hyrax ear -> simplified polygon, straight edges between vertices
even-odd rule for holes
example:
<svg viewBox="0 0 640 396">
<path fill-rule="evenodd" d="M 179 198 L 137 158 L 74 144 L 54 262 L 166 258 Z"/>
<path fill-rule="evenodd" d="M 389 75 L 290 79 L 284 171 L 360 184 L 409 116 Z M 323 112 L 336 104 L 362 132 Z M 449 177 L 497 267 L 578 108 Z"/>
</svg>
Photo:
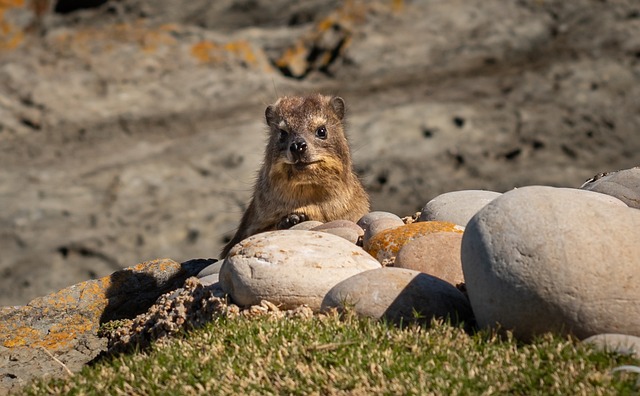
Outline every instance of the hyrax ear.
<svg viewBox="0 0 640 396">
<path fill-rule="evenodd" d="M 267 125 L 270 126 L 275 122 L 275 118 L 276 114 L 275 113 L 275 109 L 274 105 L 268 105 L 265 111 L 265 117 Z"/>
<path fill-rule="evenodd" d="M 344 100 L 340 97 L 333 97 L 331 100 L 331 105 L 335 113 L 341 121 L 344 117 L 345 113 L 345 104 Z"/>
</svg>

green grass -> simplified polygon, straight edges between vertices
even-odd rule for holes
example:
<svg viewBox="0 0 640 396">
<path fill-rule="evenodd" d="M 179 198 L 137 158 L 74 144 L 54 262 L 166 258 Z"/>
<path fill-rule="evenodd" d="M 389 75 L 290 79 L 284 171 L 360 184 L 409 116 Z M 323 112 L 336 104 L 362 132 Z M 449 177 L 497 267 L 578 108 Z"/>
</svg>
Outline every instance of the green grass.
<svg viewBox="0 0 640 396">
<path fill-rule="evenodd" d="M 256 318 L 219 318 L 202 328 L 160 343 L 156 342 L 147 350 L 109 358 L 67 379 L 38 382 L 25 389 L 25 394 L 54 394 L 77 395 L 104 394 L 114 395 L 237 394 L 443 394 L 589 395 L 610 394 L 638 394 L 638 374 L 625 372 L 611 374 L 613 368 L 624 365 L 638 365 L 638 361 L 627 357 L 592 350 L 571 339 L 545 336 L 530 344 L 519 344 L 510 337 L 498 337 L 485 332 L 470 336 L 459 328 L 434 322 L 429 330 L 415 325 L 400 329 L 392 325 L 359 318 L 330 316 L 307 319 L 276 318 L 263 316 Z"/>
</svg>

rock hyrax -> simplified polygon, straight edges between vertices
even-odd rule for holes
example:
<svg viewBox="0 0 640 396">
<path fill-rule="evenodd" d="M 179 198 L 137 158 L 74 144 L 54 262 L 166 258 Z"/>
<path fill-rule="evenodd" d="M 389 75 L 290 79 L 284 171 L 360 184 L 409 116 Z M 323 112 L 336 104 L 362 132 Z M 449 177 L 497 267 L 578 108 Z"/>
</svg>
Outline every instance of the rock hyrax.
<svg viewBox="0 0 640 396">
<path fill-rule="evenodd" d="M 244 214 L 236 234 L 224 248 L 220 257 L 226 257 L 232 247 L 241 240 L 261 232 L 279 229 L 286 229 L 302 221 L 315 220 L 326 222 L 339 219 L 357 220 L 369 211 L 369 198 L 353 169 L 348 143 L 344 131 L 345 102 L 342 98 L 315 94 L 307 96 L 282 97 L 274 104 L 267 107 L 265 113 L 269 134 L 264 161 L 258 175 L 250 205 Z"/>
</svg>

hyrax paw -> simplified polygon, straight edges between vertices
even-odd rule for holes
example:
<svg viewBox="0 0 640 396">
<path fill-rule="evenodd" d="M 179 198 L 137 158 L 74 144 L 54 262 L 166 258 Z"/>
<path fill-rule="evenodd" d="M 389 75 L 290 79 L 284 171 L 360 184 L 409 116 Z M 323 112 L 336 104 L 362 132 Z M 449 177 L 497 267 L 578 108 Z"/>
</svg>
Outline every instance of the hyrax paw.
<svg viewBox="0 0 640 396">
<path fill-rule="evenodd" d="M 288 229 L 297 224 L 308 220 L 307 216 L 302 213 L 292 213 L 280 219 L 282 220 L 277 224 L 277 229 Z"/>
</svg>

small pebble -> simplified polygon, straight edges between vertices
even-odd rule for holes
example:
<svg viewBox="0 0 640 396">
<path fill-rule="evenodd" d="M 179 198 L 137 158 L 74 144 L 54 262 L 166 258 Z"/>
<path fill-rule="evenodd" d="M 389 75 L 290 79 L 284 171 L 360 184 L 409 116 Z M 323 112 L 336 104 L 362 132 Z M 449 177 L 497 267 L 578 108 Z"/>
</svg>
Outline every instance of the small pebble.
<svg viewBox="0 0 640 396">
<path fill-rule="evenodd" d="M 383 217 L 372 221 L 367 227 L 364 234 L 363 241 L 363 246 L 368 247 L 371 239 L 375 236 L 384 231 L 395 228 L 400 227 L 405 225 L 403 221 L 398 217 L 395 218 L 391 217 Z"/>
<path fill-rule="evenodd" d="M 381 211 L 374 211 L 365 215 L 358 220 L 357 224 L 366 232 L 369 226 L 372 222 L 383 218 L 387 218 L 396 219 L 402 221 L 399 216 L 389 212 Z"/>
<path fill-rule="evenodd" d="M 310 221 L 305 221 L 297 224 L 288 229 L 290 230 L 309 230 L 323 224 L 322 222 L 313 220 L 308 220 Z"/>
<path fill-rule="evenodd" d="M 314 231 L 323 231 L 335 228 L 348 228 L 353 230 L 360 236 L 364 235 L 364 230 L 354 222 L 347 220 L 333 220 L 335 221 L 328 222 L 317 226 L 312 229 Z"/>
</svg>

